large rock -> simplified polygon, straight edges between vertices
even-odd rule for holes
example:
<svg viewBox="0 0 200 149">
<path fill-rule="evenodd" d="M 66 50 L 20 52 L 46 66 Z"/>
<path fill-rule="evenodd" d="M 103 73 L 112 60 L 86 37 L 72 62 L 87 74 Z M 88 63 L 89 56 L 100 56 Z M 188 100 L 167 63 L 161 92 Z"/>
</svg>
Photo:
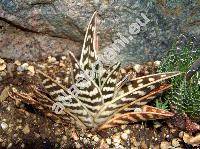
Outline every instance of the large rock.
<svg viewBox="0 0 200 149">
<path fill-rule="evenodd" d="M 76 56 L 79 56 L 80 52 L 80 43 L 67 39 L 49 36 L 47 35 L 37 34 L 39 33 L 26 32 L 11 26 L 2 21 L 0 21 L 0 26 L 2 25 L 5 27 L 2 27 L 0 35 L 0 57 L 11 59 L 27 60 L 31 60 L 34 61 L 40 59 L 44 59 L 51 55 L 52 55 L 56 56 L 60 54 L 62 55 L 67 54 L 68 51 L 71 50 L 75 53 Z"/>
<path fill-rule="evenodd" d="M 200 5 L 198 0 L 191 1 L 189 0 L 183 1 L 175 0 L 177 1 L 155 0 L 152 1 L 144 0 L 103 1 L 73 0 L 0 0 L 0 19 L 3 23 L 0 35 L 0 51 L 1 57 L 36 60 L 49 54 L 59 55 L 64 51 L 70 50 L 80 55 L 81 44 L 83 41 L 85 29 L 90 17 L 96 9 L 99 13 L 99 21 L 100 45 L 101 49 L 108 46 L 117 39 L 119 39 L 119 33 L 129 39 L 130 35 L 129 30 L 129 26 L 136 21 L 137 18 L 142 21 L 143 19 L 141 12 L 150 20 L 145 27 L 141 27 L 141 31 L 136 35 L 132 36 L 134 38 L 124 47 L 120 47 L 120 57 L 124 63 L 135 62 L 139 62 L 161 58 L 164 54 L 172 45 L 176 38 L 182 33 L 191 36 L 195 36 L 198 41 L 200 30 L 199 24 L 200 14 Z M 15 30 L 9 29 L 15 27 Z M 8 25 L 14 27 L 7 27 Z"/>
</svg>

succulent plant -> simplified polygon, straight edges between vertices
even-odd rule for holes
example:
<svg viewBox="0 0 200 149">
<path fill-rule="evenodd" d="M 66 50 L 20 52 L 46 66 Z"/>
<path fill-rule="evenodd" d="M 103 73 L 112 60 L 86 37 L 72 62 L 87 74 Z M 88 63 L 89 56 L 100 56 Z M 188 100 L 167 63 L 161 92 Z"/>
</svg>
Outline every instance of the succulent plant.
<svg viewBox="0 0 200 149">
<path fill-rule="evenodd" d="M 192 46 L 193 42 L 190 41 L 181 46 L 177 45 L 174 45 L 172 49 L 170 50 L 168 54 L 163 60 L 164 61 L 161 66 L 160 69 L 161 72 L 179 70 L 185 73 L 185 76 L 183 75 L 172 79 L 171 82 L 174 85 L 173 90 L 166 95 L 166 99 L 169 99 L 170 103 L 176 107 L 177 111 L 186 114 L 191 118 L 195 120 L 200 121 L 200 79 L 199 68 L 200 48 Z"/>
<path fill-rule="evenodd" d="M 39 70 L 36 71 L 41 79 L 41 83 L 46 90 L 46 94 L 42 93 L 36 87 L 32 87 L 33 93 L 28 93 L 30 94 L 20 92 L 13 88 L 9 95 L 16 100 L 22 100 L 22 101 L 32 105 L 36 108 L 40 110 L 48 116 L 55 119 L 59 118 L 66 123 L 71 123 L 70 117 L 78 124 L 85 128 L 94 128 L 100 130 L 123 124 L 133 123 L 142 120 L 150 120 L 167 118 L 174 115 L 172 112 L 146 105 L 150 101 L 158 94 L 163 91 L 169 89 L 172 85 L 162 82 L 180 74 L 179 72 L 168 72 L 149 75 L 135 78 L 127 75 L 125 79 L 119 80 L 119 73 L 120 63 L 116 63 L 109 67 L 97 64 L 98 58 L 96 52 L 97 43 L 96 36 L 96 14 L 95 12 L 91 20 L 87 29 L 83 47 L 80 61 L 78 62 L 72 53 L 69 53 L 72 67 L 71 76 L 72 83 L 69 87 L 70 89 L 56 81 L 46 74 Z M 97 71 L 91 76 L 89 72 L 92 72 L 93 68 Z"/>
</svg>

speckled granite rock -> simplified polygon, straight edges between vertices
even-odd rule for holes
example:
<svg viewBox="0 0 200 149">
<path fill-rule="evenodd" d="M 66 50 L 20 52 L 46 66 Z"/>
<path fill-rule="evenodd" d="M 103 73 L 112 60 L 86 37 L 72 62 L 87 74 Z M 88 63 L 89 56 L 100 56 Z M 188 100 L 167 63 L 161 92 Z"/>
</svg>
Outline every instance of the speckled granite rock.
<svg viewBox="0 0 200 149">
<path fill-rule="evenodd" d="M 99 13 L 99 17 L 100 47 L 102 48 L 107 46 L 115 40 L 119 38 L 117 33 L 121 33 L 124 37 L 129 37 L 129 32 L 128 28 L 130 24 L 135 22 L 137 17 L 142 20 L 141 13 L 142 12 L 151 20 L 146 26 L 142 28 L 139 34 L 135 35 L 126 47 L 121 49 L 121 57 L 124 62 L 140 62 L 152 59 L 158 59 L 170 48 L 177 36 L 183 33 L 190 36 L 195 36 L 199 38 L 200 30 L 199 23 L 200 15 L 200 4 L 198 0 L 191 1 L 169 0 L 170 1 L 162 0 L 154 0 L 150 1 L 146 0 L 142 0 L 104 1 L 74 0 L 67 1 L 63 0 L 0 0 L 0 19 L 16 27 L 21 29 L 20 34 L 33 34 L 27 39 L 27 44 L 26 52 L 30 55 L 29 59 L 38 59 L 38 54 L 30 54 L 33 48 L 29 47 L 29 45 L 33 45 L 34 49 L 42 53 L 49 51 L 54 51 L 54 53 L 61 52 L 59 48 L 52 48 L 49 46 L 44 44 L 46 50 L 43 51 L 39 48 L 37 48 L 37 41 L 35 44 L 28 39 L 33 36 L 39 36 L 41 37 L 36 39 L 40 42 L 46 37 L 46 42 L 51 42 L 53 36 L 60 39 L 52 41 L 59 41 L 58 45 L 61 44 L 73 45 L 71 41 L 67 40 L 66 42 L 65 38 L 76 41 L 75 46 L 79 48 L 76 49 L 72 46 L 68 46 L 70 50 L 78 52 L 81 46 L 84 36 L 84 31 L 90 17 L 96 9 Z M 16 48 L 17 43 L 13 43 L 13 46 L 1 47 L 1 55 L 12 58 L 16 57 L 24 58 L 15 53 L 22 53 L 24 48 L 20 49 Z M 10 42 L 5 40 L 6 33 L 1 33 L 0 38 L 1 42 Z M 8 30 L 9 35 L 13 33 Z M 46 34 L 42 36 L 42 38 L 40 34 Z M 15 36 L 15 39 L 20 37 Z"/>
<path fill-rule="evenodd" d="M 0 57 L 7 58 L 23 60 L 32 60 L 34 61 L 40 59 L 44 59 L 50 55 L 55 55 L 63 54 L 67 53 L 68 50 L 72 50 L 75 54 L 77 57 L 80 53 L 79 52 L 80 45 L 81 47 L 80 43 L 72 41 L 72 40 L 45 35 L 23 31 L 14 27 L 7 25 L 5 25 L 5 22 L 0 21 L 0 27 L 1 25 L 5 26 L 1 29 L 0 38 Z"/>
</svg>

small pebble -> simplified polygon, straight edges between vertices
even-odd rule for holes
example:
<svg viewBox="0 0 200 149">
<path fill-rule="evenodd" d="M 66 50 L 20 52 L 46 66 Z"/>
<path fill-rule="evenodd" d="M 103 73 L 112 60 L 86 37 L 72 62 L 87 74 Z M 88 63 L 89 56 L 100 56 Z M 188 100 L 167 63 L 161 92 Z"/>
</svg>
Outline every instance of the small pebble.
<svg viewBox="0 0 200 149">
<path fill-rule="evenodd" d="M 28 68 L 27 69 L 32 73 L 30 74 L 35 74 L 35 71 L 34 66 L 28 66 Z"/>
<path fill-rule="evenodd" d="M 1 124 L 1 128 L 4 130 L 6 130 L 8 127 L 7 123 L 3 122 Z"/>
<path fill-rule="evenodd" d="M 69 82 L 69 77 L 65 77 L 64 82 L 67 83 Z"/>
<path fill-rule="evenodd" d="M 176 138 L 172 140 L 172 146 L 175 147 L 179 147 L 180 145 L 179 141 L 182 141 L 180 139 Z"/>
<path fill-rule="evenodd" d="M 64 135 L 62 138 L 63 141 L 67 141 L 67 136 Z"/>
<path fill-rule="evenodd" d="M 90 141 L 86 138 L 83 138 L 83 142 L 84 144 L 88 144 L 89 142 Z"/>
<path fill-rule="evenodd" d="M 144 149 L 148 149 L 147 144 L 144 140 L 141 142 L 141 148 Z"/>
<path fill-rule="evenodd" d="M 23 142 L 21 145 L 21 148 L 25 148 L 25 144 Z"/>
<path fill-rule="evenodd" d="M 167 134 L 165 137 L 167 139 L 171 138 L 169 137 L 171 136 Z"/>
<path fill-rule="evenodd" d="M 122 132 L 121 137 L 125 142 L 128 138 L 128 134 L 124 133 L 123 134 Z"/>
<path fill-rule="evenodd" d="M 35 132 L 35 137 L 38 138 L 40 138 L 40 134 L 36 133 Z"/>
<path fill-rule="evenodd" d="M 179 137 L 182 138 L 183 138 L 184 132 L 182 130 L 179 134 Z"/>
<path fill-rule="evenodd" d="M 5 61 L 4 60 L 0 58 L 0 64 L 3 64 Z"/>
<path fill-rule="evenodd" d="M 120 144 L 121 141 L 120 136 L 117 135 L 113 137 L 113 142 L 116 144 Z"/>
<path fill-rule="evenodd" d="M 156 121 L 155 121 L 153 126 L 155 127 L 153 128 L 159 128 L 163 125 L 162 124 Z"/>
<path fill-rule="evenodd" d="M 48 62 L 51 63 L 53 63 L 57 61 L 55 57 L 53 57 L 49 56 L 48 58 Z"/>
<path fill-rule="evenodd" d="M 112 141 L 110 138 L 107 138 L 106 141 L 108 145 L 111 145 Z"/>
<path fill-rule="evenodd" d="M 16 64 L 18 66 L 22 65 L 20 64 L 22 63 L 18 60 L 17 60 L 13 63 Z"/>
<path fill-rule="evenodd" d="M 97 142 L 100 140 L 96 134 L 94 137 L 93 135 L 93 139 L 96 143 Z"/>
<path fill-rule="evenodd" d="M 121 125 L 121 129 L 124 130 L 126 127 L 126 125 Z"/>
<path fill-rule="evenodd" d="M 124 131 L 125 133 L 129 135 L 131 131 L 128 129 Z"/>
<path fill-rule="evenodd" d="M 30 132 L 30 130 L 29 125 L 26 125 L 23 130 L 22 130 L 24 134 L 29 134 Z"/>
<path fill-rule="evenodd" d="M 0 143 L 4 142 L 2 141 L 4 140 L 0 138 Z"/>
<path fill-rule="evenodd" d="M 87 137 L 91 138 L 92 136 L 92 134 L 90 133 L 86 135 L 88 136 Z"/>
<path fill-rule="evenodd" d="M 164 142 L 161 142 L 160 147 L 160 149 L 169 149 L 169 148 L 171 145 L 172 144 L 166 141 L 162 141 Z"/>
<path fill-rule="evenodd" d="M 0 75 L 4 77 L 5 76 L 8 74 L 4 71 L 3 70 L 0 74 Z"/>
<path fill-rule="evenodd" d="M 77 142 L 75 144 L 77 149 L 81 148 L 81 144 Z"/>
<path fill-rule="evenodd" d="M 161 65 L 161 61 L 155 61 L 154 64 L 157 68 L 158 67 Z"/>
<path fill-rule="evenodd" d="M 17 71 L 20 72 L 22 72 L 28 69 L 28 63 L 26 63 L 22 64 L 22 65 L 17 67 Z"/>
<path fill-rule="evenodd" d="M 0 67 L 0 71 L 2 71 L 6 69 L 6 64 L 1 64 Z"/>
<path fill-rule="evenodd" d="M 177 130 L 173 128 L 171 129 L 170 130 L 171 133 L 175 133 Z"/>
<path fill-rule="evenodd" d="M 61 63 L 60 61 L 59 66 L 64 67 L 65 67 L 65 65 L 62 61 Z"/>
<path fill-rule="evenodd" d="M 61 59 L 64 60 L 66 59 L 66 56 L 62 56 Z"/>
<path fill-rule="evenodd" d="M 25 63 L 20 66 L 25 70 L 27 70 L 29 65 L 28 63 Z"/>
<path fill-rule="evenodd" d="M 133 66 L 135 67 L 133 67 L 136 72 L 139 73 L 140 72 L 142 68 L 141 65 L 137 64 L 135 65 Z"/>
<path fill-rule="evenodd" d="M 8 147 L 7 145 L 7 149 L 11 148 L 13 144 L 12 143 L 9 143 Z"/>
</svg>

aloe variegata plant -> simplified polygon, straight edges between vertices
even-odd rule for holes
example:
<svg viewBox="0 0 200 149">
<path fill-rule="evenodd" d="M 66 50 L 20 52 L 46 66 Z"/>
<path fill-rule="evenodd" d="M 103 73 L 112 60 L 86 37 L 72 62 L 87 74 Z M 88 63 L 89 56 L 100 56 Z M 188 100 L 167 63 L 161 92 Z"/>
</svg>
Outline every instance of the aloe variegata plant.
<svg viewBox="0 0 200 149">
<path fill-rule="evenodd" d="M 169 72 L 149 75 L 136 78 L 131 78 L 125 83 L 118 79 L 120 66 L 119 62 L 107 68 L 104 72 L 100 72 L 100 66 L 95 68 L 97 72 L 93 78 L 86 74 L 87 72 L 92 70 L 98 58 L 96 53 L 98 42 L 96 32 L 96 11 L 93 15 L 87 28 L 81 55 L 79 63 L 71 52 L 68 56 L 71 58 L 73 70 L 71 73 L 72 84 L 75 84 L 80 93 L 76 96 L 69 92 L 67 87 L 60 84 L 46 74 L 38 70 L 38 74 L 41 79 L 42 84 L 50 96 L 41 93 L 35 87 L 33 94 L 20 93 L 14 90 L 10 94 L 11 98 L 20 99 L 30 104 L 44 112 L 47 116 L 62 119 L 65 123 L 69 123 L 69 117 L 72 117 L 74 121 L 84 128 L 94 128 L 100 130 L 123 124 L 133 123 L 133 122 L 167 118 L 173 116 L 173 113 L 147 105 L 146 104 L 153 99 L 160 93 L 170 88 L 170 84 L 163 83 L 164 81 L 180 74 L 179 72 Z M 63 113 L 59 115 L 52 112 L 52 105 L 57 102 L 61 102 L 65 108 Z M 76 81 L 83 75 L 82 71 L 89 78 L 82 83 Z M 33 95 L 39 95 L 39 98 L 34 98 Z M 67 102 L 62 103 L 63 99 Z"/>
</svg>

